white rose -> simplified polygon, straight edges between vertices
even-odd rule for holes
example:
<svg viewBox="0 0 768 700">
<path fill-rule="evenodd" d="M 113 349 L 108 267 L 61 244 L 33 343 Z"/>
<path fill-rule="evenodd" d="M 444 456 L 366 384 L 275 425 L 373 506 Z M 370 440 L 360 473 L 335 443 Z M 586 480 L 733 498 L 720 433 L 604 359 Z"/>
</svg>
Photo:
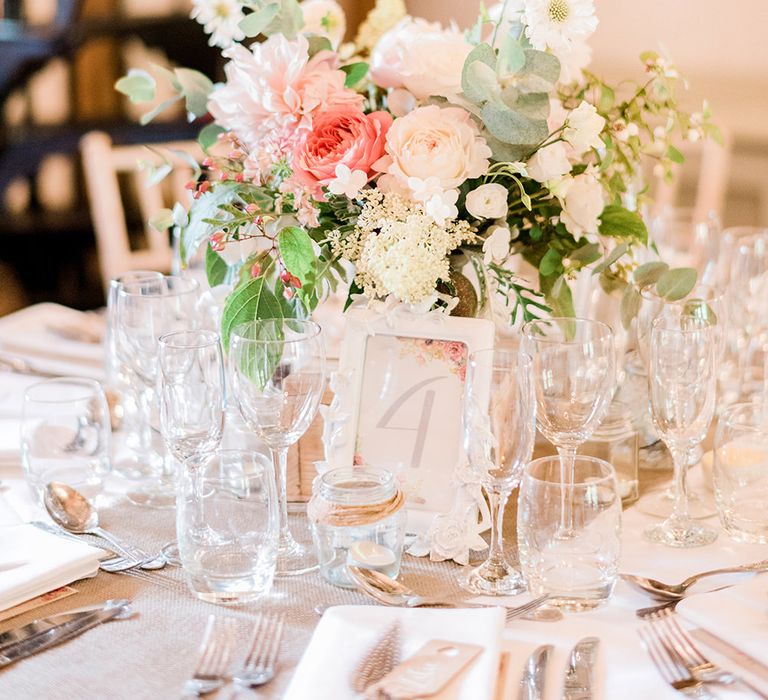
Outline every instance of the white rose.
<svg viewBox="0 0 768 700">
<path fill-rule="evenodd" d="M 343 8 L 334 0 L 305 0 L 300 4 L 304 22 L 303 33 L 327 37 L 334 49 L 338 48 L 346 32 L 346 18 Z"/>
<path fill-rule="evenodd" d="M 495 225 L 489 228 L 489 234 L 483 243 L 482 250 L 484 254 L 484 264 L 488 265 L 492 262 L 501 263 L 508 257 L 511 239 L 511 233 L 509 227 L 502 225 Z"/>
<path fill-rule="evenodd" d="M 392 175 L 404 187 L 408 187 L 409 177 L 424 181 L 431 177 L 437 178 L 443 191 L 458 188 L 465 180 L 483 176 L 488 169 L 491 150 L 481 136 L 477 126 L 466 111 L 457 107 L 440 107 L 436 105 L 429 105 L 417 109 L 403 117 L 396 119 L 387 134 L 385 150 L 387 154 L 373 165 L 376 170 Z"/>
<path fill-rule="evenodd" d="M 568 115 L 563 133 L 563 139 L 568 142 L 579 155 L 593 148 L 599 148 L 603 146 L 600 135 L 606 123 L 604 118 L 599 115 L 594 105 L 582 101 L 580 105 Z"/>
<path fill-rule="evenodd" d="M 467 194 L 465 205 L 468 212 L 476 218 L 498 218 L 506 216 L 508 210 L 507 199 L 508 193 L 507 188 L 497 183 L 487 183 L 476 188 Z"/>
<path fill-rule="evenodd" d="M 370 75 L 373 82 L 383 88 L 407 88 L 419 101 L 431 96 L 449 96 L 461 93 L 461 78 L 464 62 L 472 47 L 457 28 L 443 29 L 439 23 L 429 23 L 424 20 L 406 17 L 393 28 L 384 34 L 372 51 L 370 65 Z"/>
<path fill-rule="evenodd" d="M 527 164 L 527 170 L 529 177 L 539 182 L 544 182 L 557 179 L 571 171 L 571 165 L 567 156 L 567 146 L 562 142 L 557 142 L 536 151 Z"/>
<path fill-rule="evenodd" d="M 571 180 L 562 200 L 563 210 L 560 217 L 569 232 L 575 236 L 587 233 L 596 233 L 599 225 L 599 217 L 604 207 L 604 195 L 602 185 L 591 173 L 585 172 Z"/>
</svg>

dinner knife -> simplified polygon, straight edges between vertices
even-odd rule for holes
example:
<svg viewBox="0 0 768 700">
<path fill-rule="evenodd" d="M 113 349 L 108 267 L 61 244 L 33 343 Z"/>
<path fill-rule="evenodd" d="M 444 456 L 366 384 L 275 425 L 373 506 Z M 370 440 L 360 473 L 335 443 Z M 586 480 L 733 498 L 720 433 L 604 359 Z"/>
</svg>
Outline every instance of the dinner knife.
<svg viewBox="0 0 768 700">
<path fill-rule="evenodd" d="M 531 654 L 526 662 L 520 684 L 519 700 L 542 700 L 545 686 L 546 669 L 549 657 L 553 650 L 553 645 L 542 645 L 535 649 Z"/>
<path fill-rule="evenodd" d="M 566 667 L 563 695 L 563 700 L 594 700 L 595 667 L 600 641 L 597 637 L 587 637 L 580 640 L 571 651 L 567 668 Z"/>
<path fill-rule="evenodd" d="M 68 640 L 97 625 L 115 618 L 128 617 L 131 613 L 129 600 L 114 600 L 93 608 L 52 616 L 29 624 L 3 634 L 0 649 L 0 668 L 37 652 Z"/>
</svg>

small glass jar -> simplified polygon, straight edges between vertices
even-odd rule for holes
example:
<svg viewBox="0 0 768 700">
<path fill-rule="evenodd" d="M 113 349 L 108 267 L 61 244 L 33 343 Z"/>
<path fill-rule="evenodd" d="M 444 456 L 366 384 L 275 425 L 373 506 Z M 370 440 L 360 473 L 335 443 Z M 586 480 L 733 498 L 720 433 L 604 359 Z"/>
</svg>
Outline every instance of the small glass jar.
<svg viewBox="0 0 768 700">
<path fill-rule="evenodd" d="M 623 507 L 637 500 L 639 495 L 638 484 L 639 456 L 639 435 L 634 423 L 631 408 L 628 404 L 615 399 L 611 404 L 605 417 L 590 439 L 580 448 L 579 453 L 601 459 L 612 465 L 615 470 Z"/>
<path fill-rule="evenodd" d="M 308 511 L 321 574 L 329 583 L 350 589 L 356 587 L 347 570 L 349 564 L 380 571 L 393 578 L 399 574 L 405 531 L 405 510 L 403 506 L 403 495 L 392 473 L 383 469 L 365 468 L 339 468 L 331 470 L 316 478 Z"/>
</svg>

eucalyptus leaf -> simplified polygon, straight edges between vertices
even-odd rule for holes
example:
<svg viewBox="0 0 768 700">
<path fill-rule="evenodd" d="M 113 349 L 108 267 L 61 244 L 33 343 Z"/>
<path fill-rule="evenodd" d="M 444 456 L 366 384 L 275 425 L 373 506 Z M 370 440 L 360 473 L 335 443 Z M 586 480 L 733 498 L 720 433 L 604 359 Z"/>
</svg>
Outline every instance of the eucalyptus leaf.
<svg viewBox="0 0 768 700">
<path fill-rule="evenodd" d="M 239 27 L 246 37 L 253 38 L 263 33 L 273 21 L 280 11 L 280 2 L 275 2 L 264 6 L 257 10 L 246 15 L 244 19 L 239 22 Z"/>
<path fill-rule="evenodd" d="M 629 245 L 626 243 L 620 243 L 610 252 L 602 262 L 593 269 L 592 273 L 593 275 L 601 273 L 612 265 L 627 252 Z"/>
<path fill-rule="evenodd" d="M 641 289 L 647 287 L 656 283 L 663 274 L 669 270 L 669 266 L 666 263 L 658 261 L 653 261 L 641 265 L 636 268 L 633 273 L 633 278 L 636 285 Z"/>
<path fill-rule="evenodd" d="M 226 299 L 221 322 L 221 337 L 225 350 L 229 349 L 231 332 L 237 325 L 258 319 L 283 318 L 282 307 L 273 293 L 267 286 L 265 278 L 262 276 L 251 279 L 243 285 L 234 290 Z"/>
<path fill-rule="evenodd" d="M 218 142 L 218 137 L 220 134 L 225 132 L 225 129 L 214 123 L 210 123 L 202 128 L 198 136 L 198 142 L 203 150 L 207 153 L 210 148 Z"/>
<path fill-rule="evenodd" d="M 505 143 L 516 145 L 530 145 L 539 143 L 548 136 L 549 132 L 546 120 L 532 120 L 521 114 L 514 112 L 504 105 L 495 103 L 486 103 L 480 112 L 484 123 L 489 132 L 496 138 Z"/>
<path fill-rule="evenodd" d="M 462 72 L 461 84 L 463 93 L 467 99 L 477 104 L 481 104 L 486 100 L 485 93 L 481 90 L 477 90 L 473 79 L 475 69 L 470 69 L 474 63 L 479 61 L 488 66 L 495 71 L 496 65 L 496 54 L 493 48 L 486 43 L 480 43 L 468 54 L 465 60 Z"/>
<path fill-rule="evenodd" d="M 264 32 L 268 37 L 274 34 L 282 34 L 290 40 L 293 40 L 304 25 L 303 15 L 299 3 L 295 0 L 280 0 L 279 5 L 279 11 Z"/>
<path fill-rule="evenodd" d="M 133 104 L 151 101 L 155 98 L 156 82 L 153 76 L 146 71 L 137 69 L 130 69 L 128 74 L 117 81 L 114 86 L 117 91 L 127 96 Z"/>
<path fill-rule="evenodd" d="M 210 245 L 206 245 L 205 260 L 205 268 L 207 281 L 210 287 L 214 287 L 224 283 L 228 273 L 229 268 L 226 262 L 217 252 L 212 249 Z"/>
<path fill-rule="evenodd" d="M 526 65 L 526 54 L 523 48 L 517 39 L 511 33 L 506 35 L 501 43 L 498 55 L 498 61 L 496 69 L 497 74 L 501 77 L 517 73 Z"/>
<path fill-rule="evenodd" d="M 544 91 L 547 91 L 555 85 L 559 79 L 560 73 L 560 62 L 554 55 L 545 52 L 532 49 L 525 49 L 525 55 L 526 61 L 522 71 L 528 76 L 532 75 L 540 78 L 542 84 L 545 86 Z"/>
<path fill-rule="evenodd" d="M 147 188 L 155 186 L 164 180 L 173 170 L 173 166 L 168 162 L 165 162 L 157 166 L 151 164 L 151 171 L 144 184 Z"/>
<path fill-rule="evenodd" d="M 149 225 L 155 230 L 159 232 L 163 232 L 169 229 L 173 224 L 173 216 L 174 218 L 173 210 L 166 208 L 164 208 L 157 211 L 149 220 Z"/>
<path fill-rule="evenodd" d="M 531 119 L 538 120 L 546 120 L 549 114 L 550 104 L 549 94 L 545 92 L 518 93 L 517 98 L 513 101 L 504 98 L 505 104 L 515 111 Z"/>
<path fill-rule="evenodd" d="M 213 89 L 213 84 L 211 80 L 201 72 L 195 70 L 184 68 L 176 68 L 174 72 L 181 87 L 181 93 L 185 100 L 187 111 L 195 117 L 201 117 L 207 114 L 207 105 L 209 96 Z"/>
<path fill-rule="evenodd" d="M 632 320 L 638 313 L 642 301 L 642 297 L 634 285 L 629 284 L 625 287 L 620 304 L 620 315 L 624 328 L 628 329 Z"/>
<path fill-rule="evenodd" d="M 527 155 L 532 150 L 533 146 L 529 144 L 515 145 L 505 143 L 496 138 L 486 131 L 484 131 L 483 136 L 491 150 L 493 159 L 500 162 L 514 162 L 519 161 Z"/>
<path fill-rule="evenodd" d="M 571 261 L 575 261 L 580 263 L 584 266 L 588 265 L 600 258 L 601 254 L 600 249 L 600 245 L 597 243 L 587 243 L 569 254 L 568 257 Z"/>
<path fill-rule="evenodd" d="M 496 74 L 491 67 L 481 61 L 476 61 L 467 67 L 468 78 L 472 86 L 470 92 L 467 97 L 476 103 L 486 102 L 494 98 L 499 90 Z"/>
<path fill-rule="evenodd" d="M 139 120 L 141 125 L 146 125 L 152 121 L 157 115 L 181 99 L 182 99 L 181 95 L 177 95 L 162 102 L 148 112 L 141 115 Z"/>
<path fill-rule="evenodd" d="M 676 301 L 684 298 L 690 293 L 696 284 L 697 276 L 696 270 L 692 268 L 676 268 L 670 269 L 663 273 L 656 284 L 656 293 L 668 301 Z"/>
<path fill-rule="evenodd" d="M 226 203 L 230 203 L 239 200 L 239 184 L 234 182 L 223 182 L 218 184 L 193 203 L 190 209 L 187 225 L 182 227 L 180 236 L 181 258 L 185 264 L 188 260 L 188 254 L 192 254 L 201 241 L 209 238 L 218 229 L 218 224 L 205 222 L 207 218 L 214 221 L 219 213 L 219 206 Z"/>
</svg>

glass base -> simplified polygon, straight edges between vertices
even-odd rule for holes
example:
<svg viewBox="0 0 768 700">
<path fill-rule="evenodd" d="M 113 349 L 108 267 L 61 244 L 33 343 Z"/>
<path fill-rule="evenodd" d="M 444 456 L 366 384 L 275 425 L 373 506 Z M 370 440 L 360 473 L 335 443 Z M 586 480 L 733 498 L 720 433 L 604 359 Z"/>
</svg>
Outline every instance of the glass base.
<svg viewBox="0 0 768 700">
<path fill-rule="evenodd" d="M 674 493 L 670 487 L 662 491 L 653 491 L 639 501 L 637 507 L 639 511 L 645 514 L 665 519 L 672 515 L 674 504 Z M 717 512 L 714 503 L 694 492 L 689 492 L 688 499 L 689 516 L 695 520 L 708 518 L 714 516 Z"/>
<path fill-rule="evenodd" d="M 173 484 L 165 481 L 156 481 L 143 484 L 140 487 L 127 492 L 126 496 L 131 503 L 143 507 L 162 509 L 170 509 L 175 508 L 176 502 L 176 494 Z"/>
<path fill-rule="evenodd" d="M 670 520 L 646 529 L 644 535 L 649 541 L 673 547 L 685 548 L 703 546 L 713 543 L 718 538 L 718 532 L 709 526 L 690 520 Z"/>
<path fill-rule="evenodd" d="M 457 581 L 461 588 L 468 592 L 478 595 L 517 595 L 527 590 L 524 578 L 519 570 L 507 563 L 486 562 L 475 568 L 466 567 L 459 575 Z"/>
<path fill-rule="evenodd" d="M 275 577 L 287 577 L 303 575 L 314 571 L 318 569 L 319 565 L 316 560 L 314 550 L 298 542 L 289 534 L 281 540 L 278 547 Z"/>
</svg>

